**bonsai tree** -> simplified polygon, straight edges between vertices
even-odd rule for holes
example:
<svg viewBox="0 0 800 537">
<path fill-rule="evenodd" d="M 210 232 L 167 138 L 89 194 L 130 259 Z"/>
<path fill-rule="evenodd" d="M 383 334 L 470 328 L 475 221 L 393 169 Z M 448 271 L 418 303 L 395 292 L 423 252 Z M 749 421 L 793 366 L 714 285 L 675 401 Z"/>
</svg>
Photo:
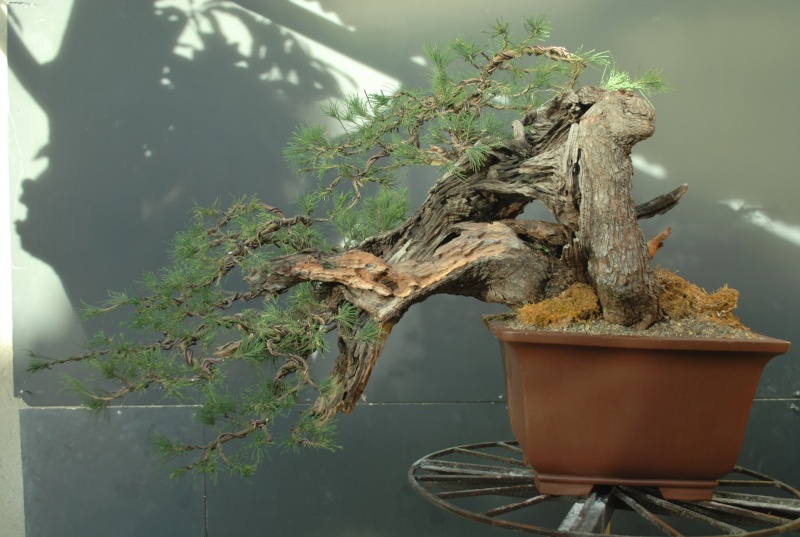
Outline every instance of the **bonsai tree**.
<svg viewBox="0 0 800 537">
<path fill-rule="evenodd" d="M 96 335 L 81 355 L 58 359 L 34 356 L 29 369 L 40 370 L 68 362 L 82 362 L 96 371 L 99 382 L 71 380 L 90 409 L 100 409 L 125 396 L 159 385 L 166 395 L 200 403 L 197 418 L 217 432 L 206 445 L 190 445 L 164 435 L 154 440 L 166 458 L 195 454 L 194 460 L 174 471 L 252 473 L 264 450 L 272 445 L 333 447 L 332 418 L 354 410 L 393 327 L 411 306 L 439 293 L 464 295 L 514 308 L 554 297 L 578 281 L 594 288 L 606 321 L 644 329 L 660 319 L 658 292 L 650 257 L 667 233 L 648 244 L 636 221 L 669 211 L 686 191 L 686 185 L 638 206 L 632 198 L 631 147 L 653 134 L 655 115 L 647 94 L 666 88 L 658 73 L 650 70 L 636 79 L 614 68 L 606 54 L 545 45 L 550 30 L 541 17 L 526 20 L 524 39 L 514 40 L 506 22 L 492 26 L 487 45 L 460 38 L 445 46 L 429 46 L 430 87 L 352 96 L 324 107 L 324 113 L 340 124 L 337 133 L 320 126 L 300 126 L 284 152 L 298 176 L 313 177 L 316 185 L 298 197 L 294 215 L 249 196 L 224 207 L 196 208 L 190 224 L 170 245 L 174 265 L 144 276 L 139 294 L 112 293 L 106 305 L 85 307 L 87 317 L 129 307 L 128 334 Z M 399 171 L 420 166 L 436 166 L 441 174 L 422 205 L 409 214 L 405 193 L 394 186 Z M 314 353 L 327 352 L 328 333 L 338 341 L 332 373 L 325 379 L 314 378 L 308 359 Z M 526 206 L 537 199 L 549 210 L 555 221 L 530 221 L 519 218 Z M 578 87 L 579 76 L 589 67 L 603 68 L 602 85 Z M 227 372 L 247 366 L 249 385 L 233 389 L 226 381 Z M 291 409 L 311 393 L 316 401 L 300 413 Z M 282 429 L 274 424 L 283 417 L 291 423 Z"/>
</svg>

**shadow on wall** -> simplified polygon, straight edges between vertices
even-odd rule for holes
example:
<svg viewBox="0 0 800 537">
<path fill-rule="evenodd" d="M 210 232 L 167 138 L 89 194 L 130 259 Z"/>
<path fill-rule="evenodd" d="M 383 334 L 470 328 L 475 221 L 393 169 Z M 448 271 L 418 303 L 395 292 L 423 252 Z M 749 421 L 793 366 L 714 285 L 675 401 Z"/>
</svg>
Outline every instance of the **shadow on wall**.
<svg viewBox="0 0 800 537">
<path fill-rule="evenodd" d="M 11 69 L 49 118 L 50 140 L 38 153 L 50 163 L 43 175 L 25 180 L 21 200 L 28 209 L 28 219 L 16 223 L 24 249 L 53 267 L 61 279 L 72 305 L 103 300 L 107 289 L 120 289 L 164 262 L 165 243 L 186 220 L 193 203 L 208 205 L 216 198 L 254 192 L 281 208 L 289 203 L 291 189 L 280 152 L 297 121 L 297 113 L 317 101 L 338 95 L 338 85 L 329 67 L 308 56 L 294 37 L 278 26 L 231 3 L 215 3 L 193 9 L 166 6 L 159 9 L 146 2 L 75 2 L 59 55 L 50 63 L 38 64 L 11 27 L 9 38 Z M 231 43 L 222 26 L 237 27 L 244 38 Z"/>
<path fill-rule="evenodd" d="M 255 193 L 266 202 L 291 213 L 291 196 L 300 187 L 285 166 L 281 153 L 287 138 L 318 102 L 341 96 L 343 87 L 362 83 L 369 74 L 352 70 L 348 61 L 365 67 L 389 65 L 378 77 L 383 84 L 415 81 L 422 69 L 408 57 L 419 52 L 403 23 L 392 31 L 393 48 L 363 47 L 363 34 L 334 24 L 285 2 L 266 7 L 260 2 L 212 2 L 180 0 L 160 0 L 154 5 L 120 0 L 99 3 L 75 2 L 58 55 L 50 63 L 38 63 L 21 38 L 25 31 L 24 20 L 11 22 L 10 65 L 20 83 L 47 115 L 50 140 L 39 152 L 49 165 L 39 177 L 25 177 L 19 201 L 27 208 L 27 217 L 15 224 L 24 251 L 54 268 L 72 306 L 105 301 L 108 290 L 126 290 L 146 272 L 165 265 L 168 240 L 188 221 L 187 213 L 195 203 L 207 206 L 219 197 L 224 205 L 232 197 Z M 45 308 L 46 293 L 26 297 L 21 290 L 36 287 L 36 274 L 17 272 L 21 285 L 15 288 L 15 389 L 30 405 L 77 404 L 74 394 L 63 391 L 62 374 L 81 376 L 79 367 L 66 367 L 56 375 L 31 376 L 24 371 L 27 348 L 55 356 L 81 351 L 81 333 L 52 329 L 35 313 Z M 313 38 L 341 56 L 325 63 L 303 49 L 301 41 L 285 28 Z M 114 331 L 114 319 L 96 320 L 81 327 L 90 333 L 100 326 Z M 410 193 L 422 199 L 435 173 L 428 174 Z M 393 377 L 386 393 L 408 396 L 408 383 L 398 388 Z M 476 302 L 467 307 L 475 324 L 486 306 Z M 398 361 L 408 359 L 407 350 L 397 341 Z M 419 356 L 419 362 L 428 363 L 427 351 Z M 425 399 L 433 390 L 419 390 Z"/>
</svg>

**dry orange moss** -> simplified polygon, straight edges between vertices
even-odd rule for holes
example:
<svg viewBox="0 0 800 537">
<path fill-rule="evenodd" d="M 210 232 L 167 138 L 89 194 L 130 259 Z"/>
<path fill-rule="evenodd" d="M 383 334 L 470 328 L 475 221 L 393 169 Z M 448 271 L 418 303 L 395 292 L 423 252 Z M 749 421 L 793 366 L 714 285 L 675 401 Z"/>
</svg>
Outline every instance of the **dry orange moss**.
<svg viewBox="0 0 800 537">
<path fill-rule="evenodd" d="M 737 290 L 730 288 L 726 285 L 715 292 L 710 294 L 704 290 L 665 269 L 659 269 L 654 272 L 658 282 L 662 289 L 659 298 L 660 307 L 671 319 L 678 319 L 690 317 L 713 322 L 737 328 L 745 328 L 733 312 L 736 307 L 739 294 Z"/>
<path fill-rule="evenodd" d="M 660 288 L 659 302 L 664 313 L 671 319 L 691 318 L 713 322 L 737 328 L 745 328 L 733 313 L 737 303 L 739 292 L 726 286 L 711 294 L 671 272 L 665 269 L 657 269 L 655 275 Z M 575 283 L 557 297 L 524 306 L 517 311 L 518 318 L 526 325 L 560 327 L 572 322 L 587 321 L 601 317 L 601 309 L 595 292 L 588 284 Z"/>
<path fill-rule="evenodd" d="M 524 324 L 535 326 L 562 326 L 574 321 L 588 320 L 600 314 L 600 305 L 596 294 L 590 285 L 579 283 L 575 283 L 557 297 L 526 305 L 518 310 L 517 315 Z"/>
</svg>

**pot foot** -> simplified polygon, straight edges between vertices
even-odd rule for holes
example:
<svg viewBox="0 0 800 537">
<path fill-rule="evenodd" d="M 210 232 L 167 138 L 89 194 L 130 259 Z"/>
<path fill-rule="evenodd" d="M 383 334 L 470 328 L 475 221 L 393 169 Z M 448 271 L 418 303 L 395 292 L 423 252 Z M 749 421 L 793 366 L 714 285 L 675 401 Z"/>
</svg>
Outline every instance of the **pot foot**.
<svg viewBox="0 0 800 537">
<path fill-rule="evenodd" d="M 625 486 L 636 487 L 657 488 L 665 500 L 693 501 L 700 501 L 711 500 L 715 488 L 719 483 L 714 480 L 668 480 L 646 479 L 609 478 L 590 476 L 575 476 L 555 475 L 536 473 L 535 478 L 536 487 L 541 494 L 556 496 L 584 496 L 589 494 L 595 485 Z"/>
<path fill-rule="evenodd" d="M 700 482 L 695 486 L 688 487 L 674 486 L 662 486 L 658 487 L 663 498 L 669 500 L 694 501 L 707 501 L 711 500 L 716 486 L 718 482 L 715 481 L 711 482 Z"/>
<path fill-rule="evenodd" d="M 552 496 L 586 496 L 591 493 L 593 486 L 591 483 L 575 483 L 553 482 L 543 482 L 536 478 L 536 487 L 541 494 Z"/>
<path fill-rule="evenodd" d="M 576 480 L 570 477 L 562 476 L 554 476 L 539 474 L 535 474 L 535 483 L 538 490 L 541 494 L 553 496 L 585 496 L 591 493 L 594 483 L 581 480 Z"/>
</svg>

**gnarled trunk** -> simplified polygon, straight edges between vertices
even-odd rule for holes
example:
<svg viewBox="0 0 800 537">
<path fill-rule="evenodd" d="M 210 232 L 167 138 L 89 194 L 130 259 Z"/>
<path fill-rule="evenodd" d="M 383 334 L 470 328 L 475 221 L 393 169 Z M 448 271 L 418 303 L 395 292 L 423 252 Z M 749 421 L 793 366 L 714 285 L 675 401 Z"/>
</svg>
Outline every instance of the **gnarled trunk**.
<svg viewBox="0 0 800 537">
<path fill-rule="evenodd" d="M 350 301 L 388 331 L 412 305 L 436 293 L 467 295 L 486 301 L 516 306 L 554 296 L 576 281 L 584 281 L 595 287 L 606 319 L 614 323 L 647 327 L 660 317 L 647 245 L 636 219 L 662 214 L 678 203 L 687 186 L 638 206 L 633 203 L 630 152 L 634 144 L 653 134 L 655 118 L 652 108 L 640 96 L 624 91 L 611 92 L 589 87 L 561 95 L 513 124 L 515 138 L 505 148 L 493 151 L 480 170 L 471 170 L 465 157 L 459 164 L 466 178 L 447 173 L 432 187 L 424 204 L 401 226 L 392 232 L 368 239 L 355 248 L 337 255 L 297 254 L 281 259 L 281 270 L 249 275 L 250 284 L 276 292 L 304 280 L 326 282 L 325 292 L 331 302 Z M 383 344 L 370 347 L 342 335 L 335 373 L 336 395 L 317 402 L 316 411 L 326 414 L 351 410 L 362 393 Z M 516 219 L 528 204 L 539 199 L 550 211 L 557 222 L 533 222 Z"/>
</svg>

